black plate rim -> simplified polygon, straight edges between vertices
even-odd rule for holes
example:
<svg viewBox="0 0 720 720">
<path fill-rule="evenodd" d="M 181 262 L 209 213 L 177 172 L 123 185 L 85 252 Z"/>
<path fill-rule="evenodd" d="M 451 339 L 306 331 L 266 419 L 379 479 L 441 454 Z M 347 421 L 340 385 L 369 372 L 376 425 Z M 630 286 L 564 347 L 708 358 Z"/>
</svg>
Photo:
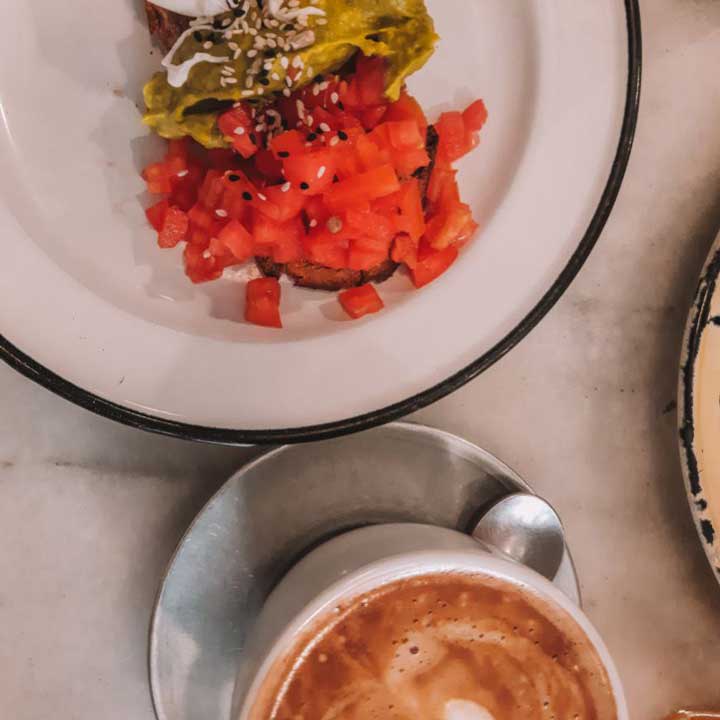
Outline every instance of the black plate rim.
<svg viewBox="0 0 720 720">
<path fill-rule="evenodd" d="M 280 444 L 315 441 L 337 437 L 378 426 L 408 415 L 429 405 L 459 389 L 500 360 L 535 328 L 565 292 L 584 264 L 597 242 L 611 212 L 623 181 L 634 141 L 640 101 L 642 66 L 642 42 L 639 0 L 625 0 L 627 22 L 629 67 L 625 109 L 621 135 L 610 175 L 595 213 L 578 247 L 563 270 L 550 288 L 523 320 L 496 345 L 468 366 L 436 385 L 407 399 L 366 414 L 330 423 L 296 428 L 265 430 L 250 430 L 218 428 L 183 423 L 139 412 L 105 399 L 66 380 L 34 360 L 10 342 L 4 335 L 0 335 L 0 358 L 17 371 L 56 394 L 88 410 L 131 427 L 187 440 L 229 445 Z"/>
</svg>

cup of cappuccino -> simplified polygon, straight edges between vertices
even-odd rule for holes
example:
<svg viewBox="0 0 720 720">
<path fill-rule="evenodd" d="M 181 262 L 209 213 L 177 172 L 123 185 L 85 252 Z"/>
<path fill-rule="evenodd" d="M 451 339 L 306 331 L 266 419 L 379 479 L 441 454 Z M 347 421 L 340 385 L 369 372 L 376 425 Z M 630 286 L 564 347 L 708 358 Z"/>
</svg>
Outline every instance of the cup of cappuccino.
<svg viewBox="0 0 720 720">
<path fill-rule="evenodd" d="M 313 550 L 288 573 L 269 596 L 246 647 L 236 683 L 232 720 L 629 720 L 620 680 L 606 647 L 582 611 L 555 586 L 537 573 L 488 549 L 463 533 L 426 525 L 396 524 L 367 527 L 340 535 Z"/>
</svg>

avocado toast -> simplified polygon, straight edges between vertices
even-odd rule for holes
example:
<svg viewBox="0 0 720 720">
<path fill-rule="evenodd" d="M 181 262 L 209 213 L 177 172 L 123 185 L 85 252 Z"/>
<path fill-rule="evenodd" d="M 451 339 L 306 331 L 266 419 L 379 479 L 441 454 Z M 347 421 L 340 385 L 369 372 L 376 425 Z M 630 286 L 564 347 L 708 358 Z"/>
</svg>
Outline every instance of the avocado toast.
<svg viewBox="0 0 720 720">
<path fill-rule="evenodd" d="M 281 276 L 288 276 L 296 286 L 340 292 L 339 302 L 353 319 L 384 307 L 373 285 L 388 279 L 403 265 L 418 289 L 437 278 L 455 262 L 460 248 L 477 230 L 469 206 L 461 201 L 453 162 L 474 148 L 488 112 L 479 100 L 462 112 L 444 113 L 433 126 L 406 87 L 405 79 L 428 61 L 437 39 L 423 0 L 227 0 L 214 17 L 185 17 L 165 8 L 178 8 L 174 0 L 160 0 L 163 8 L 147 2 L 148 28 L 165 53 L 162 68 L 145 86 L 145 124 L 169 141 L 167 157 L 143 171 L 150 192 L 164 197 L 146 212 L 163 249 L 182 244 L 186 275 L 196 284 L 219 279 L 226 268 L 253 260 L 263 277 L 247 284 L 246 321 L 280 328 Z"/>
</svg>

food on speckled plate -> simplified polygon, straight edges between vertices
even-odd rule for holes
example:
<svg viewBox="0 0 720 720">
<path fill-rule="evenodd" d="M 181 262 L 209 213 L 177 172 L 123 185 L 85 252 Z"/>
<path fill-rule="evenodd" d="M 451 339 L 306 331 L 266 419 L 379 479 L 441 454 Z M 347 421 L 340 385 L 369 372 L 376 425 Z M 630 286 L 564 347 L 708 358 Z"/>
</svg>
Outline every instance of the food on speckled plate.
<svg viewBox="0 0 720 720">
<path fill-rule="evenodd" d="M 481 100 L 461 112 L 444 113 L 432 127 L 404 84 L 407 77 L 428 62 L 438 37 L 422 0 L 228 0 L 229 10 L 213 17 L 190 18 L 173 12 L 173 0 L 162 0 L 163 8 L 148 4 L 149 29 L 167 52 L 162 68 L 145 86 L 146 124 L 169 142 L 166 158 L 145 168 L 148 191 L 163 197 L 146 212 L 164 249 L 183 243 L 186 274 L 194 283 L 219 279 L 227 267 L 254 261 L 264 277 L 247 284 L 246 321 L 278 328 L 282 276 L 287 276 L 298 286 L 344 292 L 338 299 L 349 316 L 355 318 L 383 310 L 383 302 L 371 282 L 383 282 L 404 265 L 417 288 L 430 283 L 449 268 L 477 228 L 469 206 L 460 200 L 453 163 L 475 147 L 488 114 Z"/>
</svg>

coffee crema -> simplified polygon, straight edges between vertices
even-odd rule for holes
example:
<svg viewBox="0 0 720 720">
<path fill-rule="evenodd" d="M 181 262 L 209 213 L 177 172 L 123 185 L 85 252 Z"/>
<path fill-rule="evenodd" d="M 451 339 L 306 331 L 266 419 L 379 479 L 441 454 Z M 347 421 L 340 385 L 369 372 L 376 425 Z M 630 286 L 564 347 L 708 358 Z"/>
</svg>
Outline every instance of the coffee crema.
<svg viewBox="0 0 720 720">
<path fill-rule="evenodd" d="M 427 575 L 391 583 L 340 606 L 313 624 L 269 670 L 248 716 L 250 720 L 615 720 L 617 713 L 607 673 L 597 653 L 573 619 L 512 584 L 483 576 L 452 573 Z"/>
</svg>

